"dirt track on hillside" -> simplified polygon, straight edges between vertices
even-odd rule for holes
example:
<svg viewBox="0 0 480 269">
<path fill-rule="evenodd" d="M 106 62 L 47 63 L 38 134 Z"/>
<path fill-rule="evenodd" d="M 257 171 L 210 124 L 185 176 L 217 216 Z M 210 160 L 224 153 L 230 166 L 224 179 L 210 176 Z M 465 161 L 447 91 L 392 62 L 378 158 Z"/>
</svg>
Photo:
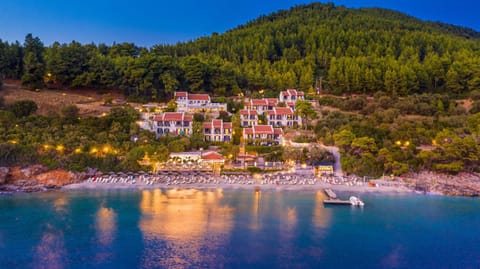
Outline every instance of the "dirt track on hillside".
<svg viewBox="0 0 480 269">
<path fill-rule="evenodd" d="M 97 93 L 97 91 L 93 89 L 69 90 L 58 90 L 44 89 L 37 91 L 28 90 L 22 87 L 19 81 L 7 80 L 3 82 L 3 90 L 0 91 L 0 95 L 4 97 L 6 106 L 16 101 L 28 99 L 35 101 L 38 107 L 37 114 L 46 115 L 53 113 L 60 113 L 62 108 L 68 105 L 76 105 L 80 110 L 80 115 L 85 116 L 89 115 L 93 116 L 101 114 L 110 110 L 110 106 L 103 106 L 104 95 Z M 108 93 L 115 100 L 125 98 L 120 93 Z"/>
</svg>

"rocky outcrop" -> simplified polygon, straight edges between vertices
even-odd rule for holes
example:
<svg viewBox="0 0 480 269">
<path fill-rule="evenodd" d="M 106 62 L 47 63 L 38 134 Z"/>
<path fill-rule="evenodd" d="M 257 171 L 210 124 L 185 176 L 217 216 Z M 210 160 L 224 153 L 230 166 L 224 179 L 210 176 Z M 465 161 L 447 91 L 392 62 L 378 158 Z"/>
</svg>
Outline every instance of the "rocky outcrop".
<svg viewBox="0 0 480 269">
<path fill-rule="evenodd" d="M 0 191 L 14 192 L 17 191 L 29 192 L 42 191 L 49 189 L 61 187 L 65 185 L 79 182 L 85 177 L 85 173 L 75 173 L 59 169 L 49 171 L 47 168 L 41 165 L 34 165 L 26 167 L 0 167 Z"/>
<path fill-rule="evenodd" d="M 410 183 L 410 187 L 418 191 L 427 192 L 433 192 L 440 193 L 451 196 L 466 196 L 473 197 L 480 196 L 480 174 L 472 173 L 461 173 L 455 176 L 451 175 L 429 172 L 422 172 L 417 174 L 411 174 L 405 179 Z"/>
<path fill-rule="evenodd" d="M 6 183 L 9 171 L 9 168 L 7 167 L 0 167 L 0 185 Z"/>
<path fill-rule="evenodd" d="M 40 184 L 44 185 L 48 187 L 60 187 L 65 185 L 74 183 L 79 182 L 75 179 L 77 179 L 76 175 L 74 173 L 59 169 L 55 169 L 57 170 L 54 170 L 39 174 L 34 177 L 37 183 Z"/>
</svg>

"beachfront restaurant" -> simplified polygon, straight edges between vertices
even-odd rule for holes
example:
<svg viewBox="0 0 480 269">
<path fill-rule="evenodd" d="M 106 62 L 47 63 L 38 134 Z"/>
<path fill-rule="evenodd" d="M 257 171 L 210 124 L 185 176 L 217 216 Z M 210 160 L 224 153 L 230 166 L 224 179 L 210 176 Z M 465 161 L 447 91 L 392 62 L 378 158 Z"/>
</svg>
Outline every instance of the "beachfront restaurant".
<svg viewBox="0 0 480 269">
<path fill-rule="evenodd" d="M 193 151 L 189 152 L 175 152 L 170 154 L 169 158 L 166 163 L 160 163 L 156 165 L 156 171 L 167 170 L 192 170 L 213 171 L 217 170 L 225 163 L 224 159 L 222 155 L 214 151 Z"/>
<path fill-rule="evenodd" d="M 314 166 L 314 173 L 317 177 L 324 176 L 333 176 L 334 174 L 334 170 L 333 163 L 320 163 Z"/>
</svg>

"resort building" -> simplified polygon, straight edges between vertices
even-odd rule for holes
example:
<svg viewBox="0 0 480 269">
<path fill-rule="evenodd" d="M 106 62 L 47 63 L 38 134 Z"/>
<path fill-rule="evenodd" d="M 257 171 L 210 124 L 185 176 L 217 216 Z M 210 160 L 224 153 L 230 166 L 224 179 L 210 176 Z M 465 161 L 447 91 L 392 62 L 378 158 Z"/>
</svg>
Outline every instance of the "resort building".
<svg viewBox="0 0 480 269">
<path fill-rule="evenodd" d="M 187 92 L 174 92 L 174 96 L 177 106 L 177 111 L 182 112 L 189 112 L 193 113 L 198 112 L 224 111 L 228 110 L 227 109 L 227 105 L 223 103 L 212 103 L 209 94 L 191 94 Z"/>
<path fill-rule="evenodd" d="M 164 114 L 158 115 L 154 118 L 156 133 L 157 137 L 168 134 L 177 135 L 186 135 L 188 136 L 192 134 L 192 121 L 193 121 L 192 117 L 187 115 L 183 112 L 165 112 Z"/>
<path fill-rule="evenodd" d="M 294 103 L 298 100 L 304 100 L 304 92 L 295 90 L 296 89 L 289 89 L 285 91 L 281 91 L 279 97 L 280 102 L 282 102 L 286 103 L 288 107 L 289 106 L 288 103 L 294 102 L 292 103 Z"/>
<path fill-rule="evenodd" d="M 211 121 L 203 123 L 204 135 L 204 140 L 207 141 L 224 142 L 231 141 L 232 139 L 232 123 L 230 122 L 223 122 L 223 120 L 217 120 L 215 119 Z"/>
<path fill-rule="evenodd" d="M 268 110 L 269 103 L 268 100 L 264 99 L 249 99 L 245 104 L 244 109 L 251 110 L 256 110 L 259 114 L 263 114 L 264 112 Z"/>
<path fill-rule="evenodd" d="M 248 128 L 243 128 L 243 138 L 247 141 L 251 143 L 259 142 L 267 144 L 271 143 L 276 144 L 281 144 L 283 131 L 281 128 L 275 128 L 270 125 L 255 125 Z"/>
<path fill-rule="evenodd" d="M 271 110 L 278 105 L 279 102 L 277 98 L 265 98 L 263 99 L 267 101 L 267 110 Z"/>
<path fill-rule="evenodd" d="M 266 115 L 268 120 L 268 124 L 271 125 L 275 127 L 282 127 L 286 126 L 287 127 L 298 126 L 302 124 L 302 120 L 300 116 L 294 115 L 294 112 L 292 108 L 288 107 L 274 107 L 273 109 L 266 112 Z"/>
<path fill-rule="evenodd" d="M 244 109 L 240 111 L 240 119 L 241 125 L 242 127 L 246 127 L 251 126 L 258 125 L 259 121 L 258 114 L 259 113 L 255 110 Z"/>
</svg>

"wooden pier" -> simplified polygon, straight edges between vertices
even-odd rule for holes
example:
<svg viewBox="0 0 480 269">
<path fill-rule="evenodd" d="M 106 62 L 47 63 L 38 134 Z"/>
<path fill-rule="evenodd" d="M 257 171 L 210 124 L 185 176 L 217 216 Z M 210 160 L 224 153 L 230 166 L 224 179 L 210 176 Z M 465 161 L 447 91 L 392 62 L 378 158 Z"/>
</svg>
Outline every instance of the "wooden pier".
<svg viewBox="0 0 480 269">
<path fill-rule="evenodd" d="M 334 193 L 331 189 L 327 188 L 328 189 L 324 189 L 324 191 L 328 197 L 329 199 L 324 200 L 323 202 L 324 204 L 341 205 L 348 205 L 359 206 L 363 206 L 363 202 L 357 198 L 356 197 L 352 197 L 348 200 L 342 200 L 337 197 L 336 193 Z M 351 199 L 354 198 L 353 200 Z"/>
<path fill-rule="evenodd" d="M 324 191 L 329 198 L 330 199 L 338 199 L 337 196 L 331 189 L 327 188 L 328 189 L 324 189 Z"/>
<path fill-rule="evenodd" d="M 332 199 L 327 199 L 329 200 L 324 200 L 323 202 L 324 204 L 341 205 L 352 205 L 350 201 L 348 200 Z"/>
</svg>

